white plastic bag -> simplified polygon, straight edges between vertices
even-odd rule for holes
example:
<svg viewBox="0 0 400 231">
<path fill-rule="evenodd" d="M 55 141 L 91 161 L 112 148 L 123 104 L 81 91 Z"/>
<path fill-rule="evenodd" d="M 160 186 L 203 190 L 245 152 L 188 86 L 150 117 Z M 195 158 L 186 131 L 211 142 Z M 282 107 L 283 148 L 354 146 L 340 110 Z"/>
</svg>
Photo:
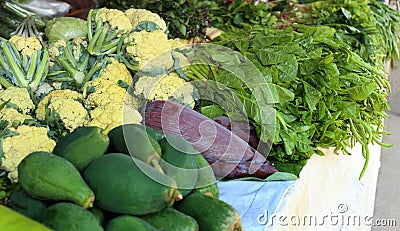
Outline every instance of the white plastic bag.
<svg viewBox="0 0 400 231">
<path fill-rule="evenodd" d="M 32 0 L 22 3 L 17 3 L 19 6 L 28 10 L 36 13 L 44 17 L 49 18 L 59 17 L 64 16 L 68 13 L 72 6 L 68 4 L 68 3 L 56 0 Z"/>
</svg>

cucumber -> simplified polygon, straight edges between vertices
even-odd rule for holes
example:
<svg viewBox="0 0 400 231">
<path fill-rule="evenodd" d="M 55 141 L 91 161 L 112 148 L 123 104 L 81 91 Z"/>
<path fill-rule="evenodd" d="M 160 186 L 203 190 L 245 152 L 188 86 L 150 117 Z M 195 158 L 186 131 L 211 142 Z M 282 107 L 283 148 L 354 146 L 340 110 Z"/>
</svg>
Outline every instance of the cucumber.
<svg viewBox="0 0 400 231">
<path fill-rule="evenodd" d="M 219 190 L 217 185 L 217 181 L 213 171 L 210 165 L 203 155 L 197 155 L 197 161 L 199 172 L 199 174 L 195 189 L 190 193 L 199 193 L 216 198 L 219 198 Z"/>
<path fill-rule="evenodd" d="M 66 159 L 74 165 L 78 170 L 82 172 L 93 160 L 103 155 L 107 150 L 110 142 L 108 136 L 102 133 L 103 129 L 99 127 L 93 126 L 87 127 L 81 127 L 74 130 L 73 132 L 69 133 L 58 141 L 53 151 L 53 153 L 62 157 Z"/>
<path fill-rule="evenodd" d="M 199 231 L 199 225 L 195 219 L 187 215 L 172 208 L 166 208 L 159 212 L 141 217 L 150 224 L 155 227 L 161 230 L 166 231 Z"/>
<path fill-rule="evenodd" d="M 18 190 L 20 191 L 15 192 L 10 195 L 11 208 L 16 211 L 32 219 L 40 222 L 41 221 L 47 206 L 44 202 L 30 197 L 22 190 Z"/>
<path fill-rule="evenodd" d="M 192 217 L 197 221 L 199 225 L 200 231 L 242 231 L 243 229 L 241 224 L 241 220 L 240 215 L 232 206 L 221 200 L 201 194 L 190 194 L 184 199 L 180 202 L 176 204 L 176 209 Z"/>
<path fill-rule="evenodd" d="M 68 203 L 62 202 L 53 205 L 46 209 L 44 216 L 43 224 L 52 229 L 58 231 L 102 231 L 103 229 L 97 218 L 90 212 L 82 207 L 72 203 Z"/>
<path fill-rule="evenodd" d="M 145 162 L 162 172 L 158 162 L 160 158 L 161 152 L 161 148 L 157 141 L 153 137 L 148 134 L 145 126 L 138 124 L 126 124 L 113 128 L 108 134 L 110 140 L 111 146 L 111 150 L 115 152 L 128 154 Z"/>
<path fill-rule="evenodd" d="M 95 193 L 96 197 L 95 205 L 101 209 L 111 212 L 130 215 L 142 215 L 155 212 L 173 204 L 175 200 L 179 200 L 183 197 L 177 189 L 176 182 L 171 178 L 161 173 L 142 161 L 122 153 L 111 153 L 102 156 L 91 163 L 84 172 L 84 177 L 86 181 Z"/>
<path fill-rule="evenodd" d="M 138 217 L 127 215 L 122 215 L 111 220 L 106 224 L 105 229 L 107 231 L 131 231 L 129 230 L 136 231 L 155 231 L 159 230 L 157 229 L 144 220 Z"/>
<path fill-rule="evenodd" d="M 92 207 L 94 200 L 94 193 L 85 182 L 79 172 L 70 162 L 59 156 L 46 152 L 35 152 L 30 154 L 22 160 L 18 167 L 19 178 L 19 182 L 23 190 L 30 196 L 36 199 L 43 200 L 59 201 L 62 200 L 71 201 L 86 208 Z"/>
<path fill-rule="evenodd" d="M 193 148 L 191 144 L 183 138 L 179 136 L 168 135 L 160 141 L 160 145 L 162 149 L 162 159 L 165 161 L 161 161 L 160 164 L 164 171 L 166 175 L 171 176 L 177 183 L 178 189 L 184 197 L 191 192 L 195 186 L 197 181 L 198 175 L 197 160 L 197 156 L 201 154 Z"/>
<path fill-rule="evenodd" d="M 2 205 L 0 205 L 0 212 L 1 216 L 0 223 L 1 230 L 14 231 L 28 230 L 31 231 L 50 231 L 52 230 L 42 224 L 23 215 L 22 214 L 15 211 Z"/>
</svg>

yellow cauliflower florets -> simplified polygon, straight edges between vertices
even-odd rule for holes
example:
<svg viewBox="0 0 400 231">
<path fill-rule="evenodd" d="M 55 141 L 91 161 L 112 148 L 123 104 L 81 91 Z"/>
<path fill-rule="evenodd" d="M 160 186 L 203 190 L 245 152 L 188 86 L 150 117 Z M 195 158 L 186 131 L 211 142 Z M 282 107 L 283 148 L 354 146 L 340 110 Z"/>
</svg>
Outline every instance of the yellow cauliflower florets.
<svg viewBox="0 0 400 231">
<path fill-rule="evenodd" d="M 34 119 L 29 115 L 23 114 L 17 111 L 16 109 L 12 108 L 4 108 L 0 113 L 0 119 L 8 121 L 8 127 L 12 126 L 14 121 L 18 121 L 21 123 L 28 119 Z"/>
<path fill-rule="evenodd" d="M 102 71 L 99 77 L 99 78 L 108 80 L 112 81 L 117 84 L 119 80 L 120 80 L 130 85 L 132 84 L 132 77 L 129 70 L 127 68 L 123 63 L 121 63 L 113 58 L 111 58 L 111 63 L 106 66 Z"/>
<path fill-rule="evenodd" d="M 47 95 L 39 102 L 38 107 L 36 111 L 36 115 L 37 119 L 42 120 L 46 120 L 46 108 L 49 108 L 55 111 L 59 115 L 61 120 L 64 124 L 67 129 L 71 132 L 79 127 L 85 126 L 88 122 L 89 116 L 87 112 L 82 103 L 77 100 L 82 99 L 82 95 L 77 92 L 67 89 L 63 90 L 56 90 L 52 91 Z"/>
<path fill-rule="evenodd" d="M 52 46 L 48 48 L 50 59 L 52 60 L 56 59 L 54 58 L 58 56 L 61 54 L 60 47 L 65 47 L 67 45 L 65 40 L 57 40 L 54 44 L 50 45 Z"/>
<path fill-rule="evenodd" d="M 20 51 L 22 55 L 32 56 L 35 51 L 43 49 L 39 39 L 35 37 L 14 36 L 13 36 L 9 39 L 10 42 L 14 44 L 18 51 Z"/>
<path fill-rule="evenodd" d="M 142 22 L 149 21 L 154 23 L 158 25 L 163 32 L 167 31 L 167 26 L 164 20 L 157 14 L 147 10 L 143 9 L 129 9 L 125 11 L 125 15 L 129 18 L 132 24 L 132 27 L 135 29 L 141 21 Z"/>
<path fill-rule="evenodd" d="M 119 86 L 113 81 L 101 78 L 97 78 L 88 82 L 84 86 L 84 92 L 83 92 L 85 99 L 85 105 L 88 107 L 94 107 L 103 106 L 112 103 L 123 102 L 127 93 L 125 89 Z M 94 88 L 93 91 L 95 92 L 88 92 L 89 88 Z"/>
<path fill-rule="evenodd" d="M 112 9 L 102 8 L 100 13 L 99 16 L 103 21 L 104 22 L 108 22 L 111 28 L 111 30 L 117 27 L 119 31 L 123 31 L 125 33 L 129 33 L 132 29 L 132 25 L 129 18 L 121 11 L 116 9 Z"/>
<path fill-rule="evenodd" d="M 96 126 L 100 127 L 104 129 L 105 133 L 108 133 L 112 129 L 120 125 L 130 123 L 140 124 L 142 120 L 142 116 L 134 106 L 121 103 L 111 103 L 106 105 L 98 107 L 94 109 L 90 112 L 91 120 L 87 126 Z"/>
<path fill-rule="evenodd" d="M 131 33 L 125 40 L 125 42 L 134 41 L 134 44 L 126 47 L 126 52 L 134 58 L 139 64 L 139 68 L 142 68 L 146 65 L 146 67 L 157 67 L 170 68 L 173 64 L 173 60 L 171 56 L 168 52 L 171 48 L 171 45 L 168 39 L 166 34 L 159 30 L 155 30 L 157 31 L 151 32 L 143 31 Z"/>
<path fill-rule="evenodd" d="M 4 102 L 10 100 L 10 103 L 15 105 L 18 107 L 18 111 L 19 111 L 25 114 L 29 113 L 31 110 L 35 108 L 35 106 L 31 99 L 31 98 L 27 89 L 26 88 L 10 87 L 4 90 L 0 90 L 0 99 Z"/>
<path fill-rule="evenodd" d="M 188 82 L 181 78 L 174 72 L 166 75 L 160 75 L 155 77 L 145 76 L 141 76 L 135 84 L 134 87 L 134 94 L 138 95 L 142 94 L 146 99 L 151 100 L 165 100 L 174 99 L 179 102 L 188 105 L 194 106 L 194 97 L 193 99 L 194 86 Z"/>
<path fill-rule="evenodd" d="M 47 129 L 43 127 L 37 127 L 22 125 L 15 129 L 9 129 L 19 134 L 15 136 L 7 137 L 3 140 L 2 145 L 3 157 L 2 162 L 0 168 L 9 172 L 8 177 L 14 182 L 18 181 L 18 173 L 17 169 L 20 162 L 28 155 L 33 152 L 39 151 L 43 151 L 50 152 L 55 148 L 56 142 L 48 137 L 47 133 Z"/>
</svg>

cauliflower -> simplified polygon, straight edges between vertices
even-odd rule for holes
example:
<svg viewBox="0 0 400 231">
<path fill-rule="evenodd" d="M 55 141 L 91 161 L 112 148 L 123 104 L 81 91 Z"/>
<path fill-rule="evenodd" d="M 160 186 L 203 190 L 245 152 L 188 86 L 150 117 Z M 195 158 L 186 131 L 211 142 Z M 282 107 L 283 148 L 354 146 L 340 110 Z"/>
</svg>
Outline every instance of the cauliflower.
<svg viewBox="0 0 400 231">
<path fill-rule="evenodd" d="M 129 85 L 133 84 L 132 83 L 132 77 L 129 71 L 126 66 L 113 58 L 112 58 L 110 59 L 111 63 L 106 66 L 102 71 L 100 74 L 99 78 L 108 80 L 113 81 L 113 82 L 118 84 L 119 79 Z"/>
<path fill-rule="evenodd" d="M 103 106 L 112 103 L 123 102 L 127 93 L 125 89 L 119 86 L 113 81 L 101 78 L 97 78 L 92 81 L 85 83 L 84 90 L 83 94 L 85 98 L 85 105 L 89 107 L 94 107 Z"/>
<path fill-rule="evenodd" d="M 107 133 L 112 129 L 120 125 L 130 123 L 140 124 L 142 120 L 142 116 L 138 111 L 135 106 L 130 105 L 122 103 L 111 103 L 96 108 L 90 112 L 91 120 L 87 126 L 96 126 L 100 127 L 104 129 L 105 133 Z"/>
<path fill-rule="evenodd" d="M 19 124 L 23 123 L 25 120 L 30 119 L 34 119 L 29 115 L 23 114 L 17 111 L 16 109 L 12 108 L 4 108 L 0 113 L 0 119 L 8 121 L 8 127 L 10 127 L 12 126 L 14 122 L 19 122 Z"/>
<path fill-rule="evenodd" d="M 43 127 L 38 127 L 22 125 L 15 129 L 10 127 L 10 130 L 19 134 L 20 135 L 10 136 L 5 138 L 2 143 L 3 159 L 0 168 L 9 172 L 8 177 L 14 182 L 18 181 L 18 173 L 17 169 L 20 162 L 28 155 L 33 152 L 39 151 L 43 151 L 50 152 L 55 148 L 56 142 L 48 137 L 47 129 Z"/>
<path fill-rule="evenodd" d="M 61 122 L 64 124 L 65 128 L 71 132 L 79 127 L 85 126 L 88 122 L 89 116 L 86 110 L 80 101 L 82 99 L 82 95 L 77 92 L 67 89 L 62 90 L 56 90 L 52 91 L 41 100 L 38 105 L 36 112 L 36 118 L 40 120 L 46 120 L 46 109 L 49 108 L 57 113 L 60 117 Z"/>
<path fill-rule="evenodd" d="M 58 40 L 48 49 L 49 51 L 50 60 L 52 61 L 56 60 L 54 59 L 61 54 L 62 54 L 62 48 L 66 46 L 67 44 L 68 43 L 64 40 Z M 52 65 L 53 65 L 53 62 L 49 63 Z"/>
<path fill-rule="evenodd" d="M 133 28 L 135 29 L 140 23 L 145 22 L 151 22 L 155 23 L 164 33 L 167 29 L 167 26 L 164 20 L 157 14 L 147 10 L 143 9 L 129 9 L 124 12 L 127 17 L 129 18 Z"/>
<path fill-rule="evenodd" d="M 10 103 L 15 105 L 18 107 L 18 111 L 23 112 L 21 113 L 26 114 L 28 113 L 35 108 L 35 106 L 33 102 L 27 89 L 26 88 L 10 87 L 4 90 L 0 90 L 0 99 L 4 102 L 10 100 L 9 104 Z"/>
<path fill-rule="evenodd" d="M 112 9 L 102 8 L 104 9 L 100 9 L 100 13 L 99 16 L 103 21 L 103 23 L 108 23 L 110 27 L 110 29 L 115 29 L 116 27 L 119 31 L 123 31 L 125 33 L 130 32 L 132 29 L 132 25 L 130 19 L 121 11 L 117 9 Z"/>
<path fill-rule="evenodd" d="M 186 105 L 194 106 L 194 100 L 193 96 L 194 90 L 194 86 L 190 83 L 179 77 L 174 71 L 166 75 L 160 75 L 155 77 L 147 76 L 141 76 L 135 84 L 134 87 L 134 95 L 143 95 L 144 98 L 150 100 L 167 100 L 172 99 Z"/>
<path fill-rule="evenodd" d="M 14 44 L 18 51 L 20 51 L 22 55 L 32 56 L 35 52 L 35 51 L 43 49 L 41 43 L 39 39 L 35 37 L 13 36 L 12 36 L 9 40 L 10 42 Z"/>
</svg>

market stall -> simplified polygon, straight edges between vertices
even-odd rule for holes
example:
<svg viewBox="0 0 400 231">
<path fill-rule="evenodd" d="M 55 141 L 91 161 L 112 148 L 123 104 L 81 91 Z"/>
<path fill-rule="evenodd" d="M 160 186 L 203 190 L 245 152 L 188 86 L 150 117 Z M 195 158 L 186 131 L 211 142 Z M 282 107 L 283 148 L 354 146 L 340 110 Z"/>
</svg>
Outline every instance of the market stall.
<svg viewBox="0 0 400 231">
<path fill-rule="evenodd" d="M 386 134 L 383 121 L 387 118 L 390 64 L 399 58 L 400 13 L 380 1 L 161 1 L 54 1 L 54 5 L 38 4 L 41 0 L 23 1 L 0 1 L 4 30 L 0 31 L 0 128 L 1 152 L 0 207 L 9 217 L 0 218 L 0 226 L 12 231 L 37 226 L 37 230 L 125 230 L 370 230 L 373 220 L 373 209 L 381 148 L 392 146 L 382 142 L 382 135 Z"/>
</svg>

